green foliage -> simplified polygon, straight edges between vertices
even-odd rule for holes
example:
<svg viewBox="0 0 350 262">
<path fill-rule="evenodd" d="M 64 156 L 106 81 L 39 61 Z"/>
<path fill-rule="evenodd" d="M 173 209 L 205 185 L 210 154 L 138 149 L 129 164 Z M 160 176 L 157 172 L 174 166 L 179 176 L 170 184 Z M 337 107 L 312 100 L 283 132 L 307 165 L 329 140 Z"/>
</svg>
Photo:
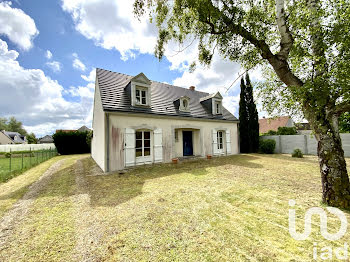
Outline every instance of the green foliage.
<svg viewBox="0 0 350 262">
<path fill-rule="evenodd" d="M 62 132 L 58 132 L 53 135 L 54 143 L 57 149 L 58 153 L 62 155 L 77 154 L 86 153 L 90 153 L 90 148 L 87 142 L 88 132 L 70 131 L 72 132 L 64 132 L 60 131 Z"/>
<path fill-rule="evenodd" d="M 89 131 L 86 137 L 86 141 L 90 149 L 91 149 L 91 144 L 93 136 L 93 131 Z"/>
<path fill-rule="evenodd" d="M 339 119 L 339 128 L 340 132 L 345 133 L 350 133 L 350 112 L 346 112 L 342 114 Z"/>
<path fill-rule="evenodd" d="M 258 115 L 256 107 L 253 96 L 253 88 L 250 81 L 248 73 L 246 75 L 246 81 L 242 76 L 241 83 L 241 88 L 239 110 L 239 117 L 240 123 L 239 127 L 240 135 L 240 151 L 243 153 L 247 153 L 258 152 L 259 146 L 259 130 Z"/>
<path fill-rule="evenodd" d="M 293 154 L 292 152 L 292 157 L 301 158 L 303 158 L 303 154 L 301 150 L 299 149 L 294 149 Z"/>
<path fill-rule="evenodd" d="M 269 154 L 273 154 L 275 149 L 276 144 L 275 140 L 271 139 L 267 139 L 263 140 L 261 138 L 259 145 L 259 151 L 260 153 Z"/>
<path fill-rule="evenodd" d="M 263 135 L 277 135 L 277 131 L 271 130 L 270 130 L 266 133 L 261 134 Z"/>
<path fill-rule="evenodd" d="M 31 133 L 26 136 L 28 143 L 29 144 L 37 144 L 38 141 L 34 133 Z"/>
<path fill-rule="evenodd" d="M 297 133 L 296 127 L 279 127 L 277 133 L 277 135 L 296 135 Z"/>
<path fill-rule="evenodd" d="M 296 128 L 297 127 L 280 127 L 279 126 L 278 131 L 270 130 L 266 133 L 265 133 L 261 135 L 294 135 L 298 134 Z"/>
<path fill-rule="evenodd" d="M 10 158 L 12 154 L 10 152 L 6 152 L 5 155 L 6 158 Z"/>
<path fill-rule="evenodd" d="M 18 121 L 17 121 L 15 117 L 11 117 L 10 119 L 2 118 L 0 118 L 0 130 L 4 130 L 13 132 L 17 132 L 21 134 L 22 135 L 27 135 L 27 133 L 23 126 L 22 122 Z"/>
</svg>

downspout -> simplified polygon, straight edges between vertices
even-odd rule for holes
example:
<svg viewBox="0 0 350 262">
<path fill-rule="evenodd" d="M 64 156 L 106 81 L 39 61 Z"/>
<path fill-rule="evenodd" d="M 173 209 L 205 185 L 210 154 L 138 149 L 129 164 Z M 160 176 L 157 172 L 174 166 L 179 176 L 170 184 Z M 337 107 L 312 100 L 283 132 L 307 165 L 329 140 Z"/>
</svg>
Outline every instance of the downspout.
<svg viewBox="0 0 350 262">
<path fill-rule="evenodd" d="M 110 140 L 109 137 L 109 113 L 106 113 L 106 145 L 107 143 L 106 152 L 107 159 L 106 168 L 106 172 L 109 172 L 109 143 L 110 145 L 109 140 Z"/>
</svg>

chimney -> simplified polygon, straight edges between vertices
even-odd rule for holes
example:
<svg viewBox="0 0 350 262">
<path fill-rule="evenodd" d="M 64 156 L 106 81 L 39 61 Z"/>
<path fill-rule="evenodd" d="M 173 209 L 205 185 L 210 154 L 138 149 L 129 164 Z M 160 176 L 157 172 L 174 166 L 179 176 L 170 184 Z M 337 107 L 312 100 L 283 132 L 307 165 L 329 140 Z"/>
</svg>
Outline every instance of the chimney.
<svg viewBox="0 0 350 262">
<path fill-rule="evenodd" d="M 195 90 L 195 86 L 191 86 L 188 88 L 192 91 L 194 91 Z"/>
</svg>

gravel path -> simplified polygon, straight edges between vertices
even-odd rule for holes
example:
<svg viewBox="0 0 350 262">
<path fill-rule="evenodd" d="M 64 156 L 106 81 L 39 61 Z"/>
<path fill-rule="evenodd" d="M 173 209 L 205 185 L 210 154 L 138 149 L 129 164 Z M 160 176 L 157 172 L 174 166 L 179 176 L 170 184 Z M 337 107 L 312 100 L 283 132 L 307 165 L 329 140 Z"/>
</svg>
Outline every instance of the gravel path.
<svg viewBox="0 0 350 262">
<path fill-rule="evenodd" d="M 75 251 L 75 257 L 76 261 L 99 261 L 101 260 L 96 254 L 95 250 L 99 248 L 99 243 L 104 231 L 100 224 L 98 220 L 94 215 L 93 210 L 90 204 L 90 197 L 87 191 L 88 186 L 85 178 L 86 174 L 90 170 L 85 170 L 82 160 L 78 160 L 75 167 L 76 182 L 77 188 L 77 193 L 73 196 L 73 200 L 75 209 L 76 229 L 77 234 L 77 241 Z"/>
<path fill-rule="evenodd" d="M 63 159 L 58 161 L 45 171 L 43 175 L 35 182 L 30 186 L 27 192 L 13 207 L 0 221 L 0 251 L 6 248 L 6 244 L 11 236 L 14 229 L 26 216 L 32 203 L 33 203 L 40 193 L 46 186 L 49 182 L 51 178 L 59 169 L 62 165 L 65 159 Z"/>
</svg>

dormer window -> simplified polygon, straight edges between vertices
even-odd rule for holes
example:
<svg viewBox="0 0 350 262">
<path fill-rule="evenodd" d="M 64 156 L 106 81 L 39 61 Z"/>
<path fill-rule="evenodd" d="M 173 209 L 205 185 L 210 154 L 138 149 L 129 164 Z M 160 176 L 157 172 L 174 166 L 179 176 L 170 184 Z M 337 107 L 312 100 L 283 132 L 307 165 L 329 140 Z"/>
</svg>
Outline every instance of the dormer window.
<svg viewBox="0 0 350 262">
<path fill-rule="evenodd" d="M 222 113 L 221 110 L 221 102 L 217 101 L 215 103 L 215 114 L 221 114 Z"/>
<path fill-rule="evenodd" d="M 142 73 L 141 73 L 134 77 L 130 80 L 131 88 L 131 105 L 134 106 L 138 106 L 149 107 L 151 104 L 151 81 Z"/>
<path fill-rule="evenodd" d="M 180 103 L 179 110 L 185 112 L 190 112 L 189 104 L 190 98 L 186 96 L 184 96 L 180 98 Z"/>
<path fill-rule="evenodd" d="M 136 90 L 135 94 L 136 98 L 136 104 L 143 105 L 147 105 L 147 91 L 149 91 L 145 88 L 141 88 L 143 87 L 136 86 Z"/>
</svg>

